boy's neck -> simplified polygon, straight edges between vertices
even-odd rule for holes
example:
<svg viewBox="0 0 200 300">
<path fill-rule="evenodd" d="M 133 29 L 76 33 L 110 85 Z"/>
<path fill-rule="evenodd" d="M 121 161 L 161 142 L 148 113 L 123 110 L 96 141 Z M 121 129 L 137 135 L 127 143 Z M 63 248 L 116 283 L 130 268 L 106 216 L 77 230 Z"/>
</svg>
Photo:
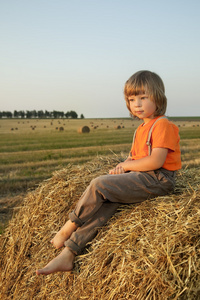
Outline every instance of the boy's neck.
<svg viewBox="0 0 200 300">
<path fill-rule="evenodd" d="M 156 116 L 150 119 L 147 119 L 146 122 L 144 118 L 143 120 L 143 126 L 144 126 L 150 122 L 157 119 L 158 118 L 163 116 L 165 115 L 160 115 L 162 116 Z"/>
</svg>

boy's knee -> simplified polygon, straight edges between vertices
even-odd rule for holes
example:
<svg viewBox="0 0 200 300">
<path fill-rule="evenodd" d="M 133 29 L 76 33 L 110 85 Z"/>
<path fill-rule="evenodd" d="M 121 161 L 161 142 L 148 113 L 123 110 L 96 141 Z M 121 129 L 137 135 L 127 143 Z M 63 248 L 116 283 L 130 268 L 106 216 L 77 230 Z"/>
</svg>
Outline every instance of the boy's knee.
<svg viewBox="0 0 200 300">
<path fill-rule="evenodd" d="M 90 184 L 91 184 L 91 186 L 97 190 L 98 190 L 104 187 L 105 183 L 105 176 L 99 176 L 92 180 Z"/>
<path fill-rule="evenodd" d="M 90 184 L 92 187 L 93 188 L 98 189 L 100 181 L 100 178 L 99 180 L 100 177 L 97 177 L 93 179 Z"/>
</svg>

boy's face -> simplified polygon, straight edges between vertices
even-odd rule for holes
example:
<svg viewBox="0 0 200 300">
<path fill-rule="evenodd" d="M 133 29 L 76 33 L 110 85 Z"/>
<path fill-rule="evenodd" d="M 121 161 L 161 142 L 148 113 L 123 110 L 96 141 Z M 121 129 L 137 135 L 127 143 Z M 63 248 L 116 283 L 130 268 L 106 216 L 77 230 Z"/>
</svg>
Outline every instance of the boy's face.
<svg viewBox="0 0 200 300">
<path fill-rule="evenodd" d="M 148 123 L 150 120 L 154 118 L 154 114 L 156 110 L 156 106 L 155 102 L 151 100 L 149 95 L 147 94 L 149 93 L 142 93 L 138 95 L 133 95 L 129 97 L 128 98 L 130 107 L 132 114 L 140 119 L 143 119 L 144 123 Z"/>
</svg>

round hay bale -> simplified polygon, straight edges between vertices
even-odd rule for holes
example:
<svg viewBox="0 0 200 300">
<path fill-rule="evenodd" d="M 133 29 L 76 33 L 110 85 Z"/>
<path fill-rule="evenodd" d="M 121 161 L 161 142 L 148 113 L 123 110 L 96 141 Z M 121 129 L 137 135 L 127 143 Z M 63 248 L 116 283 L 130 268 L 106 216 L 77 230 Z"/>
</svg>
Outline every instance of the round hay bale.
<svg viewBox="0 0 200 300">
<path fill-rule="evenodd" d="M 59 127 L 59 131 L 64 131 L 64 127 Z"/>
<path fill-rule="evenodd" d="M 66 221 L 66 215 L 74 209 L 77 201 L 91 180 L 105 173 L 120 161 L 117 157 L 97 157 L 84 165 L 69 165 L 65 168 L 55 172 L 52 178 L 44 181 L 34 190 L 28 193 L 23 199 L 23 203 L 1 237 L 0 250 L 0 262 L 1 268 L 0 281 L 1 299 L 13 299 L 17 300 L 36 299 L 55 299 L 55 295 L 59 295 L 59 299 L 66 299 L 70 300 L 79 299 L 158 299 L 181 299 L 198 299 L 198 290 L 200 278 L 200 262 L 199 258 L 200 248 L 199 242 L 200 206 L 200 192 L 198 188 L 200 181 L 200 170 L 187 168 L 177 175 L 176 194 L 161 196 L 138 204 L 124 205 L 117 212 L 98 233 L 83 255 L 79 256 L 75 262 L 74 271 L 47 276 L 45 280 L 38 278 L 34 274 L 35 269 L 46 264 L 51 259 L 57 255 L 49 245 L 52 235 L 61 228 Z"/>
<path fill-rule="evenodd" d="M 114 127 L 116 128 L 114 129 L 121 129 L 121 126 L 119 125 Z"/>
<path fill-rule="evenodd" d="M 89 133 L 90 132 L 90 128 L 87 126 L 82 126 L 84 127 L 80 127 L 78 130 L 78 133 Z"/>
</svg>

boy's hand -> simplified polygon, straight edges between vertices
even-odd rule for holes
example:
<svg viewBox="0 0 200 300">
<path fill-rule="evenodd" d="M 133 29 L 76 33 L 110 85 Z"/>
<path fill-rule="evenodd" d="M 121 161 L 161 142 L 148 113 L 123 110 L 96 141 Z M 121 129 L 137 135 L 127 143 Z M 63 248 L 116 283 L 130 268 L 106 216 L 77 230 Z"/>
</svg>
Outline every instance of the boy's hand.
<svg viewBox="0 0 200 300">
<path fill-rule="evenodd" d="M 110 174 L 120 174 L 125 173 L 125 171 L 121 164 L 120 164 L 115 167 L 115 168 L 110 170 L 109 173 Z"/>
</svg>

